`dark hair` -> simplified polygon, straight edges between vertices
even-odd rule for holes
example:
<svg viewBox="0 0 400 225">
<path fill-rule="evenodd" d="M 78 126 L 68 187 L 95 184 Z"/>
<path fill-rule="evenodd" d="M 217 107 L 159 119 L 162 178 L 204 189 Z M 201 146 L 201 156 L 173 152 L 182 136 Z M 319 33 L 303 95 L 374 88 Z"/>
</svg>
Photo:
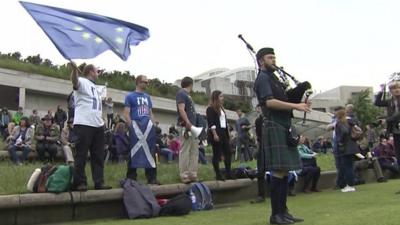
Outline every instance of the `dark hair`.
<svg viewBox="0 0 400 225">
<path fill-rule="evenodd" d="M 95 67 L 93 64 L 89 64 L 85 66 L 83 70 L 83 74 L 84 76 L 88 76 L 91 71 L 95 71 L 96 68 Z"/>
<path fill-rule="evenodd" d="M 181 82 L 181 86 L 182 88 L 186 88 L 190 86 L 191 85 L 193 85 L 193 79 L 190 77 L 184 77 Z"/>
<path fill-rule="evenodd" d="M 20 122 L 23 120 L 25 121 L 26 125 L 26 127 L 30 127 L 30 123 L 29 118 L 24 116 L 24 118 L 23 116 L 20 120 Z M 18 124 L 20 125 L 22 123 Z"/>
<path fill-rule="evenodd" d="M 142 81 L 144 77 L 147 77 L 144 75 L 140 75 L 138 76 L 137 76 L 135 80 L 135 84 L 137 85 Z"/>
<path fill-rule="evenodd" d="M 219 97 L 222 93 L 222 92 L 218 90 L 214 90 L 211 95 L 210 100 L 210 105 L 218 114 L 219 116 L 221 112 L 221 110 L 222 106 L 223 107 L 219 101 Z"/>
</svg>

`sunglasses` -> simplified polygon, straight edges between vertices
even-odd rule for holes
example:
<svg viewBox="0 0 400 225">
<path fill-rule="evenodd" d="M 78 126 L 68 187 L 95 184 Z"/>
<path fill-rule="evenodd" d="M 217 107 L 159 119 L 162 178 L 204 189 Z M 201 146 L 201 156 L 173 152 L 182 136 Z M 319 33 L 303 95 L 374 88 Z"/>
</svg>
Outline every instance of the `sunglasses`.
<svg viewBox="0 0 400 225">
<path fill-rule="evenodd" d="M 147 81 L 141 81 L 141 83 L 148 84 L 150 83 Z"/>
</svg>

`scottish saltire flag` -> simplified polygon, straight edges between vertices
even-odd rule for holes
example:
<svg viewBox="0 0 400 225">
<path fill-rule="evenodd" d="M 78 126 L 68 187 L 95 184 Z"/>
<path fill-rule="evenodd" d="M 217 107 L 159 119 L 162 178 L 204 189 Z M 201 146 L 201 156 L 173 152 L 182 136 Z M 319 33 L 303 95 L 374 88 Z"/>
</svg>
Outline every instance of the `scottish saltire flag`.
<svg viewBox="0 0 400 225">
<path fill-rule="evenodd" d="M 147 93 L 134 91 L 127 95 L 125 99 L 125 107 L 130 107 L 130 119 L 132 120 L 132 124 L 129 130 L 129 134 L 131 147 L 130 153 L 131 163 L 130 168 L 155 168 L 156 166 L 154 158 L 156 147 L 156 136 L 151 117 L 152 104 L 151 97 Z"/>
<path fill-rule="evenodd" d="M 137 45 L 141 42 L 149 38 L 149 31 L 147 28 L 131 23 L 112 18 L 91 13 L 82 12 L 48 6 L 25 2 L 20 2 L 55 45 L 64 58 L 69 59 L 84 59 L 93 58 L 107 50 L 111 50 L 123 60 L 127 60 L 131 52 L 130 45 Z"/>
<path fill-rule="evenodd" d="M 152 122 L 149 118 L 148 120 L 142 119 L 144 120 L 132 120 L 131 130 L 129 128 L 129 133 L 131 146 L 130 155 L 131 161 L 130 168 L 155 168 L 156 164 L 153 155 L 154 157 L 156 146 L 156 136 L 154 127 Z"/>
</svg>

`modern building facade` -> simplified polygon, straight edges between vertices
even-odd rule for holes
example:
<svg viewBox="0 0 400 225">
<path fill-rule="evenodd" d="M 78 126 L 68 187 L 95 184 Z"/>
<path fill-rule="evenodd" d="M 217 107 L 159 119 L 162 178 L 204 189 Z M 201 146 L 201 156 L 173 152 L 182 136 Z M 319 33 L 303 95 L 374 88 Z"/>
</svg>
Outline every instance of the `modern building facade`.
<svg viewBox="0 0 400 225">
<path fill-rule="evenodd" d="M 256 70 L 252 67 L 242 67 L 234 69 L 222 68 L 216 68 L 205 72 L 193 77 L 194 81 L 194 91 L 203 92 L 209 95 L 215 90 L 221 90 L 225 95 L 233 97 L 252 97 L 254 92 L 253 91 L 253 86 L 256 76 Z M 178 80 L 174 83 L 179 86 L 180 84 L 180 80 Z"/>
<path fill-rule="evenodd" d="M 335 107 L 340 106 L 345 106 L 351 99 L 362 91 L 369 90 L 370 94 L 370 98 L 373 99 L 373 88 L 366 86 L 339 86 L 339 87 L 323 92 L 311 97 L 312 105 L 312 109 L 323 112 L 328 112 L 333 113 Z"/>
</svg>

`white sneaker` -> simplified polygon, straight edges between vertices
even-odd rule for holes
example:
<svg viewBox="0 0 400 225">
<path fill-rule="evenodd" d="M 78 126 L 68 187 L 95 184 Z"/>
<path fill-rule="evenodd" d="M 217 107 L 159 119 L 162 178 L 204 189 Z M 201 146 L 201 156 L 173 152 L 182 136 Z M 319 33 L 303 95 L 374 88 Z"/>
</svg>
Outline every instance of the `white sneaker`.
<svg viewBox="0 0 400 225">
<path fill-rule="evenodd" d="M 357 190 L 353 187 L 346 185 L 345 187 L 341 189 L 341 192 L 345 193 L 346 192 L 353 192 Z"/>
</svg>

